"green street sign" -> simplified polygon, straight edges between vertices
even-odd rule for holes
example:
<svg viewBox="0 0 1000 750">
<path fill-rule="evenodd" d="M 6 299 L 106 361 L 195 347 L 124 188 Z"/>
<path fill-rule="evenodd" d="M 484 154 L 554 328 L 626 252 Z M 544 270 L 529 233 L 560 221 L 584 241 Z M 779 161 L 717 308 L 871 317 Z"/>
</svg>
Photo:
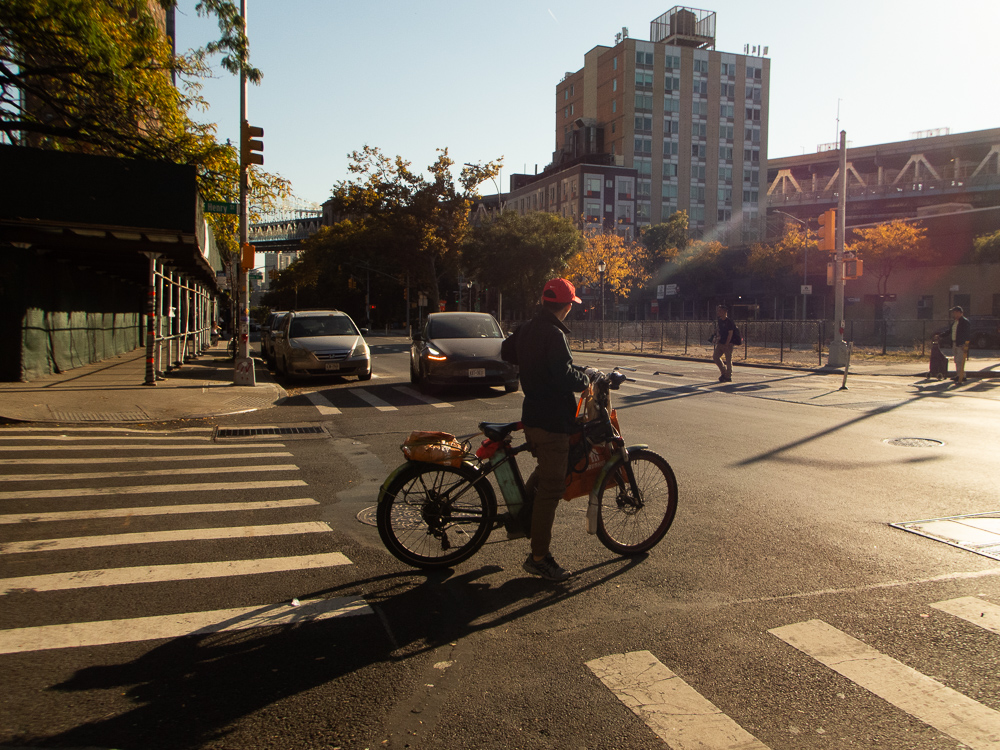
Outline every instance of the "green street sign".
<svg viewBox="0 0 1000 750">
<path fill-rule="evenodd" d="M 239 213 L 239 204 L 237 203 L 213 201 L 204 201 L 204 212 L 209 213 L 216 213 L 238 215 Z"/>
</svg>

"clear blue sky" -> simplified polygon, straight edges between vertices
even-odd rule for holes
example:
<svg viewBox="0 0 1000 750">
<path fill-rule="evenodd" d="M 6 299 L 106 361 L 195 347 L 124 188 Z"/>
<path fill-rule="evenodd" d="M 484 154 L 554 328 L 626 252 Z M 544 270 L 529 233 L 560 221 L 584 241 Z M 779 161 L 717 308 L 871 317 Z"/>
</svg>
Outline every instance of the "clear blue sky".
<svg viewBox="0 0 1000 750">
<path fill-rule="evenodd" d="M 264 72 L 263 82 L 249 88 L 249 121 L 265 129 L 265 168 L 291 180 L 296 197 L 318 203 L 326 200 L 334 183 L 347 178 L 348 153 L 367 144 L 407 160 L 421 173 L 436 159 L 435 148 L 446 147 L 458 165 L 504 157 L 504 190 L 511 172 L 542 170 L 549 162 L 555 145 L 555 87 L 565 73 L 582 68 L 584 54 L 596 45 L 611 45 L 623 26 L 635 39 L 649 39 L 649 23 L 675 4 L 643 0 L 615 3 L 604 0 L 516 0 L 489 4 L 471 0 L 352 0 L 246 0 L 252 62 Z M 717 12 L 716 50 L 741 54 L 746 44 L 768 46 L 771 65 L 769 158 L 805 153 L 838 139 L 837 114 L 853 146 L 905 140 L 915 131 L 949 127 L 952 133 L 1000 127 L 1000 62 L 995 35 L 1000 27 L 1000 0 L 843 0 L 822 4 L 813 0 L 719 0 L 696 6 Z M 239 81 L 216 66 L 216 78 L 205 82 L 202 94 L 210 103 L 210 111 L 193 113 L 196 120 L 218 123 L 218 138 L 238 141 Z M 195 16 L 195 0 L 179 0 L 176 41 L 181 51 L 215 39 L 215 23 Z M 491 182 L 480 188 L 485 195 L 496 192 Z"/>
</svg>

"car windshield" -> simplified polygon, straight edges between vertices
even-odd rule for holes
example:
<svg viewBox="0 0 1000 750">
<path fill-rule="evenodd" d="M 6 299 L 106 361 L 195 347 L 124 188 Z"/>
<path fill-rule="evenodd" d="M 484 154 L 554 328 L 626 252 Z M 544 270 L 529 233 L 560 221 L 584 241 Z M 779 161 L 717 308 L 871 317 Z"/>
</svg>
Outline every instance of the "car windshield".
<svg viewBox="0 0 1000 750">
<path fill-rule="evenodd" d="M 297 338 L 328 336 L 359 335 L 351 320 L 345 316 L 339 315 L 328 315 L 330 316 L 306 317 L 298 317 L 292 320 L 289 326 L 289 338 Z"/>
<path fill-rule="evenodd" d="M 458 338 L 502 338 L 502 332 L 494 319 L 489 315 L 475 316 L 450 315 L 443 318 L 430 320 L 428 327 L 428 338 L 433 339 Z"/>
</svg>

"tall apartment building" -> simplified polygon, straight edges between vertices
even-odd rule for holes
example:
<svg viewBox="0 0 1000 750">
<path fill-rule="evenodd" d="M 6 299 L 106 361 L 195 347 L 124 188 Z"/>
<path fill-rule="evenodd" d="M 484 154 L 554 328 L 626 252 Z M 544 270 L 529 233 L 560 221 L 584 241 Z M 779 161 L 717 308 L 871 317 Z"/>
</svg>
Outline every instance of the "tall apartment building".
<svg viewBox="0 0 1000 750">
<path fill-rule="evenodd" d="M 754 241 L 763 235 L 762 203 L 766 193 L 769 78 L 769 58 L 715 51 L 716 13 L 678 6 L 650 22 L 650 41 L 629 38 L 625 29 L 617 35 L 615 47 L 596 46 L 584 56 L 584 68 L 567 74 L 556 88 L 556 147 L 554 167 L 599 143 L 615 165 L 637 170 L 635 222 L 639 226 L 663 222 L 678 210 L 687 210 L 691 235 L 735 245 Z"/>
</svg>

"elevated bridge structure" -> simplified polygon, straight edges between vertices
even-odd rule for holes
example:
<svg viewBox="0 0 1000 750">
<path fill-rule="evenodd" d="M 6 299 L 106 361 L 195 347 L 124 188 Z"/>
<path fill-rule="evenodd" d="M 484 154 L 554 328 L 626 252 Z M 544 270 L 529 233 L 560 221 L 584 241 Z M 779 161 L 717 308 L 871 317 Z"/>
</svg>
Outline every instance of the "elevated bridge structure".
<svg viewBox="0 0 1000 750">
<path fill-rule="evenodd" d="M 1000 128 L 967 133 L 942 135 L 898 142 L 847 149 L 847 213 L 849 225 L 867 224 L 946 211 L 950 205 L 956 210 L 980 209 L 1000 206 Z M 769 212 L 778 210 L 805 220 L 816 217 L 828 208 L 836 208 L 839 199 L 840 161 L 838 149 L 768 160 L 767 208 Z"/>
<path fill-rule="evenodd" d="M 265 216 L 262 221 L 250 225 L 248 234 L 250 243 L 254 245 L 257 253 L 274 253 L 295 252 L 300 249 L 302 241 L 318 231 L 323 224 L 322 209 L 317 205 L 294 199 L 292 203 L 286 204 L 271 214 Z"/>
</svg>

